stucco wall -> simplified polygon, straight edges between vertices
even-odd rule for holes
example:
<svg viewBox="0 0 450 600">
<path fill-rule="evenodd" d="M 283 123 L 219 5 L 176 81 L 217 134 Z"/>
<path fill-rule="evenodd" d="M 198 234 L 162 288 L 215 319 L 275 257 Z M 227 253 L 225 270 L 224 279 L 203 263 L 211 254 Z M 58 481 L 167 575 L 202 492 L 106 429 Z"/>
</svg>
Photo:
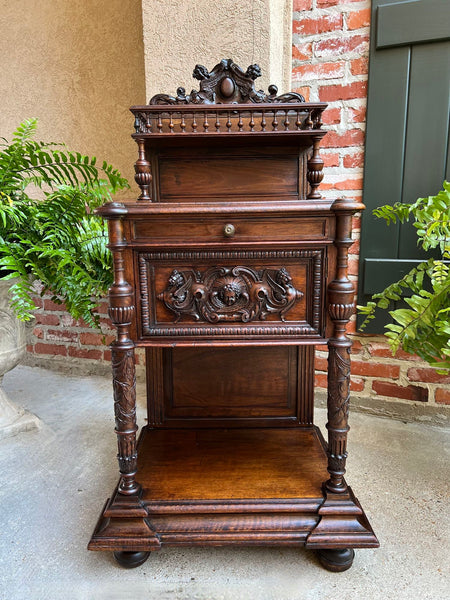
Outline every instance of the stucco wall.
<svg viewBox="0 0 450 600">
<path fill-rule="evenodd" d="M 141 3 L 136 0 L 100 0 L 85 2 L 65 0 L 0 0 L 0 96 L 1 100 L 0 123 L 0 136 L 8 138 L 21 120 L 31 116 L 39 118 L 39 139 L 65 142 L 69 148 L 112 162 L 128 179 L 133 179 L 133 165 L 136 155 L 135 143 L 131 139 L 133 120 L 127 108 L 132 104 L 145 102 L 145 92 Z"/>
<path fill-rule="evenodd" d="M 189 93 L 192 88 L 198 89 L 198 82 L 190 77 L 196 63 L 204 64 L 210 71 L 222 58 L 231 58 L 244 69 L 252 63 L 258 63 L 262 70 L 262 77 L 256 81 L 257 89 L 266 89 L 270 83 L 278 85 L 281 93 L 290 90 L 291 69 L 292 9 L 292 0 L 250 0 L 246 2 L 239 0 L 200 0 L 184 2 L 177 0 L 142 0 L 145 53 L 146 85 L 147 102 L 155 93 L 175 93 L 177 86 L 184 86 Z"/>
</svg>

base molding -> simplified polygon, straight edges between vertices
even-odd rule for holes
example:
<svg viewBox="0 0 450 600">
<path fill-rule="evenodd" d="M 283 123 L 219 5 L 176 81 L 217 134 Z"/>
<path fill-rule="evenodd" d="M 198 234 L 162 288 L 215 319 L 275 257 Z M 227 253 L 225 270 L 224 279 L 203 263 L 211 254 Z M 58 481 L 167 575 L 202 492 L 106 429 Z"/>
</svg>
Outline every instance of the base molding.
<svg viewBox="0 0 450 600">
<path fill-rule="evenodd" d="M 259 501 L 253 500 L 168 502 L 146 503 L 138 496 L 122 496 L 117 493 L 106 503 L 88 546 L 92 550 L 104 550 L 128 552 L 141 552 L 157 550 L 164 546 L 218 546 L 231 545 L 294 546 L 312 549 L 333 549 L 378 547 L 378 542 L 362 509 L 350 488 L 348 494 L 328 494 L 321 499 L 295 499 L 282 501 L 278 499 Z"/>
<path fill-rule="evenodd" d="M 330 548 L 337 549 L 378 547 L 379 543 L 360 504 L 349 487 L 346 494 L 335 494 L 324 491 L 324 501 L 318 511 L 319 518 L 318 522 L 309 535 L 304 546 L 310 549 L 325 549 Z"/>
</svg>

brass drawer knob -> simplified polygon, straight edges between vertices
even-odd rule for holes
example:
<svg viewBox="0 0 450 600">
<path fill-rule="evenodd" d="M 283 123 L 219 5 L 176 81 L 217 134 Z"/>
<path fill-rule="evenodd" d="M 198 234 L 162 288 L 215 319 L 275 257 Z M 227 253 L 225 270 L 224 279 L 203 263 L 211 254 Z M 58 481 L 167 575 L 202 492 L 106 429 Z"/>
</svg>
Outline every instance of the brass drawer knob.
<svg viewBox="0 0 450 600">
<path fill-rule="evenodd" d="M 236 231 L 234 225 L 230 224 L 226 224 L 224 227 L 223 232 L 225 237 L 230 237 L 228 238 L 234 237 Z"/>
</svg>

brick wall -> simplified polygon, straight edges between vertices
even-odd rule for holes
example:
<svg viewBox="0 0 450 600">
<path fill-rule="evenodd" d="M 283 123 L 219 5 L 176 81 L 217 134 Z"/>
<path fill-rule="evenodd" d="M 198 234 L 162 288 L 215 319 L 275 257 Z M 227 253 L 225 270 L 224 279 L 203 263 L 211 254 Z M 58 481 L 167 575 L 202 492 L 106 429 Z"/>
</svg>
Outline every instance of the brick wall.
<svg viewBox="0 0 450 600">
<path fill-rule="evenodd" d="M 325 163 L 325 178 L 320 188 L 324 196 L 334 198 L 340 195 L 361 199 L 363 182 L 364 139 L 369 43 L 370 0 L 294 0 L 293 31 L 293 62 L 292 89 L 301 92 L 307 100 L 328 102 L 329 106 L 324 114 L 324 121 L 329 132 L 324 139 L 322 155 Z M 449 378 L 441 377 L 418 359 L 400 352 L 393 358 L 382 336 L 363 336 L 356 333 L 354 318 L 349 327 L 353 340 L 352 387 L 355 400 L 365 399 L 365 407 L 380 406 L 379 399 L 386 405 L 396 403 L 414 409 L 416 414 L 424 414 L 424 406 L 435 411 L 450 405 Z M 61 305 L 54 305 L 48 297 L 38 298 L 40 308 L 36 315 L 36 324 L 29 348 L 28 363 L 36 364 L 82 365 L 83 370 L 93 372 L 108 371 L 110 354 L 107 346 L 114 334 L 106 314 L 106 301 L 100 304 L 99 311 L 102 316 L 103 335 L 95 333 L 80 322 L 74 322 Z M 354 244 L 350 250 L 350 277 L 356 282 L 358 263 L 360 217 L 354 216 Z M 326 348 L 320 347 L 317 352 L 316 387 L 326 388 Z M 401 416 L 402 412 L 398 407 L 391 412 Z M 138 353 L 138 361 L 142 364 L 142 354 Z"/>
<path fill-rule="evenodd" d="M 333 198 L 343 195 L 361 200 L 363 184 L 364 140 L 369 48 L 370 16 L 370 0 L 294 0 L 293 31 L 293 62 L 292 89 L 301 93 L 310 101 L 323 101 L 328 103 L 323 120 L 329 132 L 323 141 L 321 154 L 325 164 L 325 177 L 320 189 L 325 197 Z M 400 351 L 394 359 L 382 336 L 365 336 L 356 333 L 354 317 L 348 327 L 354 341 L 352 356 L 352 389 L 355 396 L 367 398 L 366 406 L 378 398 L 407 404 L 432 406 L 450 404 L 450 377 L 442 377 L 417 358 Z M 349 271 L 351 279 L 357 284 L 360 218 L 357 214 L 354 219 L 354 244 L 350 250 Z M 316 387 L 326 388 L 326 347 L 318 348 L 316 360 Z"/>
</svg>

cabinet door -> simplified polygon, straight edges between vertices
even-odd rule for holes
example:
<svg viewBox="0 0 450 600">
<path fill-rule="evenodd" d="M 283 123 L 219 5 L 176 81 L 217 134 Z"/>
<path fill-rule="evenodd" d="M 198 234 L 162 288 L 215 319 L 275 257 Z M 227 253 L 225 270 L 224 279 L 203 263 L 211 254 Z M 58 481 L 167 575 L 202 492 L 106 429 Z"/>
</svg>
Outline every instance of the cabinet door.
<svg viewBox="0 0 450 600">
<path fill-rule="evenodd" d="M 226 341 L 233 341 L 237 344 L 277 343 L 286 344 L 318 339 L 323 335 L 324 267 L 326 249 L 255 250 L 194 250 L 189 248 L 181 250 L 138 252 L 136 258 L 139 268 L 139 299 L 138 326 L 140 342 L 148 340 L 153 345 L 161 346 L 211 344 L 219 345 Z"/>
<path fill-rule="evenodd" d="M 310 425 L 312 421 L 314 367 L 314 346 L 276 346 L 272 347 L 194 348 L 148 348 L 146 356 L 147 365 L 148 411 L 149 424 L 154 427 L 234 427 L 249 426 L 262 427 Z"/>
</svg>

